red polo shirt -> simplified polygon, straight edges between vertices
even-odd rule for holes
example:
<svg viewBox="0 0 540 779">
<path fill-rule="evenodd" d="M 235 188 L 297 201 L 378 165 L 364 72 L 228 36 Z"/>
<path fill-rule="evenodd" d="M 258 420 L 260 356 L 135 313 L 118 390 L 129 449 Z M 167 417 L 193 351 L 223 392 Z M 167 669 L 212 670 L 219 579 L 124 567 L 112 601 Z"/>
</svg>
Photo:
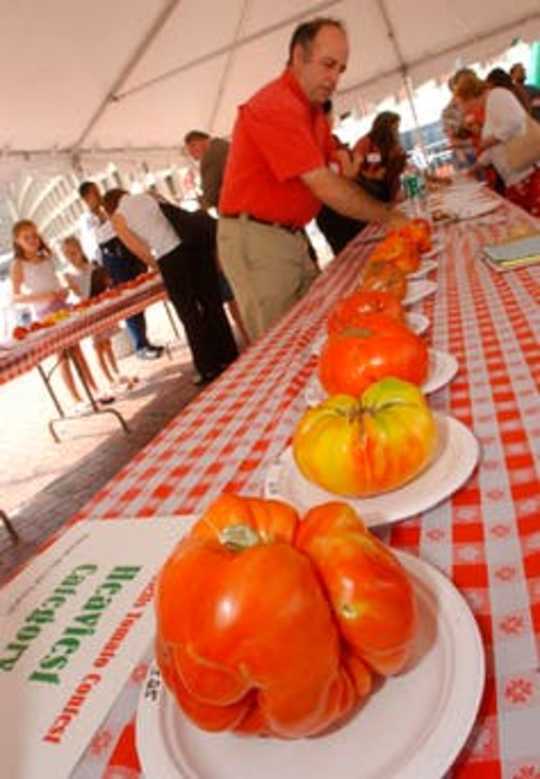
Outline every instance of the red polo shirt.
<svg viewBox="0 0 540 779">
<path fill-rule="evenodd" d="M 224 216 L 246 213 L 263 220 L 293 226 L 303 226 L 318 213 L 321 203 L 301 180 L 301 175 L 315 169 L 327 166 L 335 146 L 331 136 L 329 124 L 321 108 L 310 103 L 292 72 L 287 69 L 279 78 L 267 85 L 240 107 L 234 130 L 219 203 L 219 211 Z"/>
</svg>

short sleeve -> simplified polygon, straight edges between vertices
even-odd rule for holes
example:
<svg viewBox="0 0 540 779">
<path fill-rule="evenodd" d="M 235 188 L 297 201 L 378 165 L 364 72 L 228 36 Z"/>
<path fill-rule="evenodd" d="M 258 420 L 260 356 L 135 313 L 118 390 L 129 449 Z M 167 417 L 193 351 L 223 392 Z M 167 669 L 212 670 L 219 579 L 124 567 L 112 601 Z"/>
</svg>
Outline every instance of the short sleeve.
<svg viewBox="0 0 540 779">
<path fill-rule="evenodd" d="M 516 98 L 509 90 L 502 88 L 495 88 L 490 93 L 486 105 L 486 120 L 483 136 L 491 135 L 500 140 L 504 141 L 508 140 L 523 131 L 526 120 L 526 112 Z"/>
<path fill-rule="evenodd" d="M 314 129 L 310 124 L 304 111 L 295 108 L 294 110 L 263 108 L 246 105 L 240 110 L 245 129 L 251 140 L 266 161 L 276 179 L 281 183 L 300 176 L 310 171 L 327 166 L 323 150 L 317 143 Z"/>
<path fill-rule="evenodd" d="M 371 143 L 370 139 L 368 135 L 367 135 L 360 138 L 354 146 L 353 149 L 353 154 L 364 157 L 369 153 L 371 147 Z"/>
<path fill-rule="evenodd" d="M 201 181 L 203 194 L 204 204 L 207 207 L 217 206 L 221 189 L 228 151 L 228 147 L 224 145 L 211 144 L 201 163 Z"/>
</svg>

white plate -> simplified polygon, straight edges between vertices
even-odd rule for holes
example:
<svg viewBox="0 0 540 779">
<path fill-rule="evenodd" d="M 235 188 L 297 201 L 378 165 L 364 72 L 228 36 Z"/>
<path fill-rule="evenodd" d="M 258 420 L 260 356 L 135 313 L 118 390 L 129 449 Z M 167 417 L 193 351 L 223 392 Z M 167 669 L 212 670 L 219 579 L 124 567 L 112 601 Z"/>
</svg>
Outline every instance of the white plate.
<svg viewBox="0 0 540 779">
<path fill-rule="evenodd" d="M 427 394 L 433 393 L 447 384 L 453 379 L 458 370 L 458 363 L 456 359 L 452 354 L 438 350 L 428 349 L 429 356 L 428 375 L 426 380 L 421 387 L 423 392 Z"/>
<path fill-rule="evenodd" d="M 418 269 L 414 272 L 407 274 L 407 278 L 410 280 L 420 279 L 427 275 L 431 272 L 437 269 L 438 265 L 435 261 L 427 259 L 422 261 Z"/>
<path fill-rule="evenodd" d="M 412 305 L 433 294 L 434 294 L 437 288 L 437 284 L 433 281 L 424 280 L 408 281 L 407 293 L 405 297 L 402 301 L 402 305 L 406 306 L 408 305 Z"/>
<path fill-rule="evenodd" d="M 485 682 L 485 660 L 481 637 L 475 621 L 464 599 L 450 581 L 429 564 L 401 551 L 393 550 L 411 578 L 418 604 L 419 629 L 409 670 L 384 682 L 344 726 L 318 738 L 289 741 L 275 739 L 241 738 L 228 733 L 210 734 L 198 729 L 187 720 L 162 682 L 156 666 L 151 668 L 140 698 L 136 727 L 137 750 L 145 776 L 154 779 L 327 779 L 440 779 L 459 755 L 476 718 Z"/>
<path fill-rule="evenodd" d="M 447 384 L 453 379 L 458 370 L 458 364 L 456 358 L 451 354 L 437 350 L 429 349 L 428 375 L 425 381 L 421 386 L 422 391 L 426 394 L 433 393 Z M 308 406 L 314 406 L 324 401 L 328 396 L 319 379 L 317 373 L 314 373 L 307 382 L 304 393 L 305 400 Z"/>
<path fill-rule="evenodd" d="M 432 249 L 428 252 L 422 253 L 421 257 L 423 261 L 424 260 L 429 260 L 433 258 L 442 252 L 444 248 L 444 242 L 439 238 L 432 238 Z"/>
<path fill-rule="evenodd" d="M 296 466 L 291 447 L 287 448 L 276 462 L 269 466 L 265 481 L 265 497 L 284 500 L 291 503 L 302 513 L 312 507 L 331 500 L 342 500 L 352 506 L 369 526 L 386 525 L 426 511 L 450 496 L 468 479 L 477 463 L 479 455 L 478 441 L 468 427 L 450 416 L 435 414 L 439 432 L 439 442 L 438 449 L 431 464 L 413 480 L 400 488 L 374 497 L 359 499 L 337 496 L 307 480 Z"/>
<path fill-rule="evenodd" d="M 489 198 L 478 201 L 473 201 L 468 204 L 460 206 L 458 214 L 460 220 L 465 220 L 474 219 L 491 213 L 501 207 L 502 201 Z"/>
<path fill-rule="evenodd" d="M 406 312 L 406 324 L 415 334 L 420 335 L 424 333 L 428 329 L 430 325 L 430 320 L 424 315 L 419 313 L 413 312 Z"/>
<path fill-rule="evenodd" d="M 316 355 L 320 355 L 324 344 L 328 337 L 326 333 L 322 333 L 324 334 L 319 335 L 312 341 L 310 345 L 310 349 L 311 353 Z"/>
</svg>

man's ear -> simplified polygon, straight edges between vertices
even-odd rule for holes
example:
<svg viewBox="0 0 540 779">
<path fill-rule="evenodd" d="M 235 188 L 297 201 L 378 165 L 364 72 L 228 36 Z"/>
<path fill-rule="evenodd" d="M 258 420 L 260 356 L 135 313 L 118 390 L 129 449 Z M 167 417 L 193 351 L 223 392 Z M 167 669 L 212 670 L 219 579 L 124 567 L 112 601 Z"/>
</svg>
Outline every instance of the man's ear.
<svg viewBox="0 0 540 779">
<path fill-rule="evenodd" d="M 309 59 L 309 49 L 304 47 L 301 43 L 297 43 L 293 49 L 292 54 L 292 65 L 300 65 L 306 63 Z"/>
</svg>

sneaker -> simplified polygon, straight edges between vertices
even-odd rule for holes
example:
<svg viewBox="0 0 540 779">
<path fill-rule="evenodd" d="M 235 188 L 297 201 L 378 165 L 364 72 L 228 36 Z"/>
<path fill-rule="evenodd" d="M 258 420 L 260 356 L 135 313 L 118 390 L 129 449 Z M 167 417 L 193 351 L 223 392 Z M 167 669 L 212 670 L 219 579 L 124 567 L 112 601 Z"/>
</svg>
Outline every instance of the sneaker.
<svg viewBox="0 0 540 779">
<path fill-rule="evenodd" d="M 145 360 L 156 360 L 161 356 L 162 350 L 160 352 L 159 348 L 149 347 L 145 347 L 137 351 L 136 355 L 138 359 Z"/>
<path fill-rule="evenodd" d="M 148 344 L 145 348 L 147 349 L 146 350 L 157 354 L 157 356 L 161 356 L 162 355 L 164 351 L 164 347 L 162 346 L 155 345 L 151 344 Z"/>
<path fill-rule="evenodd" d="M 92 404 L 88 401 L 79 401 L 71 410 L 71 416 L 79 416 L 83 415 L 92 411 Z"/>
</svg>

